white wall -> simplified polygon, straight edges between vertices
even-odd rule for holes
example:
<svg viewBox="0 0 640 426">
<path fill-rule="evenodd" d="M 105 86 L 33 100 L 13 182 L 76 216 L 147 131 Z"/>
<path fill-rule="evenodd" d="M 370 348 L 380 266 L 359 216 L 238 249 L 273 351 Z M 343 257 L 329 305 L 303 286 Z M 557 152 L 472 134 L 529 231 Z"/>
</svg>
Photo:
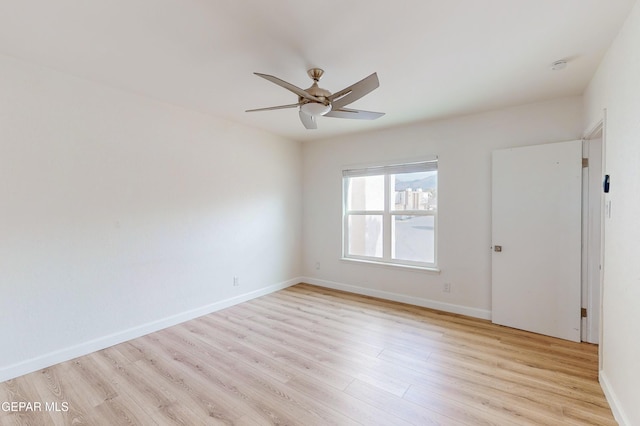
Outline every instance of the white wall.
<svg viewBox="0 0 640 426">
<path fill-rule="evenodd" d="M 0 343 L 0 381 L 135 336 L 277 288 L 299 282 L 301 259 L 301 146 L 296 143 L 194 112 L 102 86 L 6 57 L 0 57 Z M 233 287 L 233 276 L 239 276 L 240 286 Z"/>
<path fill-rule="evenodd" d="M 529 145 L 579 139 L 582 134 L 582 97 L 572 97 L 436 122 L 430 122 L 372 133 L 307 143 L 303 146 L 304 176 L 304 246 L 303 273 L 309 282 L 489 319 L 491 307 L 491 181 L 491 152 L 498 148 Z M 439 155 L 439 176 L 438 261 L 441 272 L 437 273 L 361 264 L 341 260 L 341 169 L 348 165 L 412 159 L 433 154 Z M 451 293 L 443 293 L 442 288 L 444 282 L 451 283 Z"/>
<path fill-rule="evenodd" d="M 611 191 L 605 200 L 611 203 L 611 217 L 605 219 L 605 251 L 603 297 L 603 326 L 601 382 L 619 422 L 624 425 L 640 425 L 640 213 L 640 3 L 637 3 L 618 36 L 612 45 L 585 93 L 585 114 L 588 124 L 592 125 L 602 118 L 606 107 L 605 147 L 606 153 L 605 173 L 611 175 Z"/>
</svg>

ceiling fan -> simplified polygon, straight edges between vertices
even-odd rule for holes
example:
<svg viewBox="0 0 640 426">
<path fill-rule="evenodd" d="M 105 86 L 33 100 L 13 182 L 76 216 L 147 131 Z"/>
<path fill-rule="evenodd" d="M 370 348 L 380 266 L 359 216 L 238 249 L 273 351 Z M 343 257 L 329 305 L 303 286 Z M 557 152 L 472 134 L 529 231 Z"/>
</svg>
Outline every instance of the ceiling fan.
<svg viewBox="0 0 640 426">
<path fill-rule="evenodd" d="M 298 102 L 294 104 L 247 110 L 246 112 L 273 110 L 299 107 L 299 116 L 303 125 L 308 129 L 317 129 L 316 118 L 320 116 L 339 118 L 372 120 L 381 117 L 384 113 L 344 108 L 379 87 L 379 82 L 376 72 L 358 82 L 332 95 L 328 90 L 319 87 L 318 82 L 323 76 L 324 70 L 317 68 L 313 68 L 306 71 L 313 82 L 312 86 L 306 89 L 302 89 L 292 84 L 271 75 L 259 73 L 253 73 L 298 95 Z"/>
</svg>

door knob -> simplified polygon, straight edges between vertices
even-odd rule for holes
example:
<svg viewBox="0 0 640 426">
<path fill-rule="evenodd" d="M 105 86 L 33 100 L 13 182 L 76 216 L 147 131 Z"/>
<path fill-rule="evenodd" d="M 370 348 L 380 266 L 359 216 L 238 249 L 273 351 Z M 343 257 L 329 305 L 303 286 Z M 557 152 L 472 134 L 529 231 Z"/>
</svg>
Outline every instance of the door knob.
<svg viewBox="0 0 640 426">
<path fill-rule="evenodd" d="M 501 252 L 502 250 L 502 246 L 500 245 L 495 245 L 494 247 L 494 251 L 497 252 Z"/>
</svg>

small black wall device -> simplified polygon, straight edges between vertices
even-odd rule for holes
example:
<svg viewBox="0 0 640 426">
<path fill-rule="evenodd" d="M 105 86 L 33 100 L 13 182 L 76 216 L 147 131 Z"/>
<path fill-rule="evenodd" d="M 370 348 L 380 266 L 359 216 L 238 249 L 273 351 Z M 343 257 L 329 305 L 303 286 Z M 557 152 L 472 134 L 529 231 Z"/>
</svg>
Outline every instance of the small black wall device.
<svg viewBox="0 0 640 426">
<path fill-rule="evenodd" d="M 610 175 L 605 175 L 603 185 L 604 193 L 609 193 L 610 187 Z"/>
</svg>

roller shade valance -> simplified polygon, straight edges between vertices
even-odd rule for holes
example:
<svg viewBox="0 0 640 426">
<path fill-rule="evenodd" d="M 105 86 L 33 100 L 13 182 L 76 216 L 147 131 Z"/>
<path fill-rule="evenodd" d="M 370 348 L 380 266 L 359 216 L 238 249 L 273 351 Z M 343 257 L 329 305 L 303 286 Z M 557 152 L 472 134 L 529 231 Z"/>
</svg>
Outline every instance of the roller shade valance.
<svg viewBox="0 0 640 426">
<path fill-rule="evenodd" d="M 420 172 L 437 171 L 437 165 L 438 159 L 433 160 L 411 163 L 392 165 L 378 166 L 362 168 L 347 169 L 343 170 L 343 177 L 354 177 L 371 176 L 391 174 L 410 173 Z"/>
</svg>

